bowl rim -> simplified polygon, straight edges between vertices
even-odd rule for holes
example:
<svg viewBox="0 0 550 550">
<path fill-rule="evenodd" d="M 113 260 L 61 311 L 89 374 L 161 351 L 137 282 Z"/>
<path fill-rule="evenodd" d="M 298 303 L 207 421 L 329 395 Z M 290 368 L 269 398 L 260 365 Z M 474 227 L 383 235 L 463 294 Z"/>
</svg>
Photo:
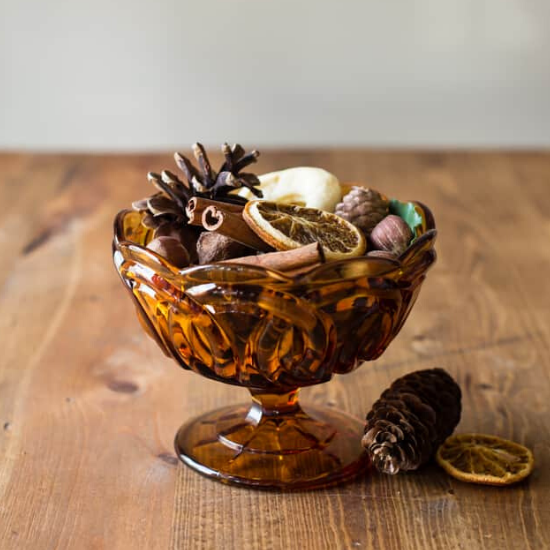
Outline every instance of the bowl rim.
<svg viewBox="0 0 550 550">
<path fill-rule="evenodd" d="M 434 245 L 437 235 L 435 220 L 431 211 L 427 206 L 418 201 L 406 201 L 415 205 L 421 212 L 423 221 L 422 230 L 405 252 L 395 259 L 361 256 L 337 260 L 328 261 L 304 273 L 293 275 L 263 267 L 236 263 L 222 263 L 218 262 L 199 265 L 193 265 L 183 268 L 178 268 L 174 266 L 163 257 L 149 249 L 135 242 L 122 238 L 124 216 L 131 214 L 140 214 L 138 211 L 126 208 L 119 211 L 116 215 L 114 221 L 114 233 L 112 245 L 113 253 L 120 252 L 124 249 L 137 252 L 172 272 L 173 275 L 185 277 L 194 273 L 205 271 L 218 271 L 243 273 L 245 271 L 251 274 L 255 272 L 263 279 L 267 278 L 276 281 L 291 283 L 301 282 L 314 278 L 317 283 L 323 281 L 314 277 L 329 268 L 344 268 L 348 265 L 359 262 L 378 267 L 373 277 L 382 277 L 388 273 L 404 266 L 404 260 L 415 255 L 415 251 L 423 246 L 425 241 L 432 240 L 430 248 L 434 250 Z"/>
</svg>

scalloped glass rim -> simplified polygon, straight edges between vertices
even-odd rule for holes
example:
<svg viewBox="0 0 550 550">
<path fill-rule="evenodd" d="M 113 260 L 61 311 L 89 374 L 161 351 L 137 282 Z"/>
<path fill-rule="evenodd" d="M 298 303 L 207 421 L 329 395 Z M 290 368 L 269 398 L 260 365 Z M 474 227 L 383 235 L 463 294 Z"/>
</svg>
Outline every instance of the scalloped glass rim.
<svg viewBox="0 0 550 550">
<path fill-rule="evenodd" d="M 200 265 L 196 265 L 181 269 L 174 266 L 161 256 L 143 246 L 124 237 L 124 220 L 126 215 L 134 215 L 141 216 L 141 213 L 127 209 L 119 211 L 115 218 L 114 227 L 113 250 L 116 267 L 122 261 L 122 257 L 117 259 L 117 252 L 126 247 L 129 251 L 138 253 L 152 262 L 161 266 L 176 276 L 190 277 L 204 271 L 211 273 L 215 271 L 221 275 L 225 272 L 247 274 L 247 282 L 253 282 L 255 273 L 259 280 L 269 279 L 283 283 L 300 284 L 322 283 L 335 279 L 334 271 L 339 270 L 339 280 L 351 279 L 357 276 L 365 276 L 365 267 L 368 267 L 368 276 L 377 278 L 399 271 L 413 259 L 419 251 L 425 250 L 426 246 L 433 247 L 437 234 L 434 218 L 428 207 L 417 201 L 410 201 L 406 204 L 413 205 L 421 222 L 416 225 L 416 237 L 413 242 L 403 254 L 396 260 L 365 256 L 327 262 L 305 273 L 293 276 L 258 266 L 234 263 L 230 264 L 216 263 Z M 323 278 L 323 274 L 330 274 L 330 278 Z M 356 269 L 359 265 L 361 270 Z"/>
</svg>

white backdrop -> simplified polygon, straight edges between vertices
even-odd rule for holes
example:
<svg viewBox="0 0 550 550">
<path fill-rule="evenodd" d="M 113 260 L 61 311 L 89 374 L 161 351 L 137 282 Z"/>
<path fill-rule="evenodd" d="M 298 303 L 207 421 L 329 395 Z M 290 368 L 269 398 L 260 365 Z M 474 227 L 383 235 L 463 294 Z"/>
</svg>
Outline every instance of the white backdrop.
<svg viewBox="0 0 550 550">
<path fill-rule="evenodd" d="M 111 150 L 173 149 L 200 140 L 208 144 L 237 140 L 250 145 L 507 146 L 550 146 L 550 0 L 346 0 L 327 2 L 320 0 L 155 0 L 0 0 L 0 148 Z"/>
</svg>

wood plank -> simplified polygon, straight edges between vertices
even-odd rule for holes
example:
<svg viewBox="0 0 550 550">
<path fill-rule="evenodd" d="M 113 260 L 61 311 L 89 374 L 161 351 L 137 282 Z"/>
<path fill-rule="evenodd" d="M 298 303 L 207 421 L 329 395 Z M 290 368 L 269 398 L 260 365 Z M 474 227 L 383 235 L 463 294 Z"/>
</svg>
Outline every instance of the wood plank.
<svg viewBox="0 0 550 550">
<path fill-rule="evenodd" d="M 493 433 L 525 443 L 534 450 L 537 468 L 527 482 L 505 489 L 472 486 L 454 481 L 432 464 L 416 473 L 387 477 L 372 474 L 342 486 L 319 491 L 282 494 L 229 487 L 204 479 L 177 462 L 172 449 L 173 434 L 184 420 L 215 407 L 247 400 L 247 391 L 215 383 L 177 369 L 141 331 L 110 258 L 111 221 L 117 210 L 151 191 L 144 173 L 171 166 L 170 156 L 0 155 L 0 200 L 7 206 L 0 225 L 3 259 L 0 265 L 0 533 L 3 548 L 266 548 L 353 548 L 398 549 L 435 548 L 536 549 L 550 547 L 550 404 L 550 280 L 550 153 L 409 152 L 313 150 L 265 152 L 257 169 L 264 171 L 300 164 L 322 166 L 348 181 L 363 181 L 396 197 L 421 199 L 434 210 L 439 228 L 438 260 L 404 329 L 381 359 L 323 385 L 303 390 L 303 402 L 335 407 L 362 418 L 383 389 L 395 378 L 416 369 L 442 365 L 456 377 L 464 390 L 464 411 L 459 430 Z"/>
</svg>

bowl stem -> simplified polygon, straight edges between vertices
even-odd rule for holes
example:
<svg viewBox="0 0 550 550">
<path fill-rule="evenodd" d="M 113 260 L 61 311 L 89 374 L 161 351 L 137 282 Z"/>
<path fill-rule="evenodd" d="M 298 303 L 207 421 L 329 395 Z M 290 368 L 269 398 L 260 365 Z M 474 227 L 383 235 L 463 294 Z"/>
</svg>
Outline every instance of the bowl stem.
<svg viewBox="0 0 550 550">
<path fill-rule="evenodd" d="M 258 425 L 267 417 L 275 417 L 281 415 L 297 414 L 302 411 L 299 402 L 299 387 L 290 391 L 281 393 L 269 393 L 259 390 L 250 390 L 252 397 L 252 405 L 248 413 L 247 418 L 251 423 Z"/>
<path fill-rule="evenodd" d="M 360 443 L 363 432 L 363 422 L 335 410 L 308 406 L 303 410 L 298 401 L 298 388 L 278 393 L 252 390 L 252 405 L 227 407 L 206 414 L 181 427 L 175 439 L 176 452 L 183 462 L 204 475 L 229 483 L 275 489 L 297 489 L 316 488 L 343 482 L 362 472 L 368 463 Z"/>
</svg>

